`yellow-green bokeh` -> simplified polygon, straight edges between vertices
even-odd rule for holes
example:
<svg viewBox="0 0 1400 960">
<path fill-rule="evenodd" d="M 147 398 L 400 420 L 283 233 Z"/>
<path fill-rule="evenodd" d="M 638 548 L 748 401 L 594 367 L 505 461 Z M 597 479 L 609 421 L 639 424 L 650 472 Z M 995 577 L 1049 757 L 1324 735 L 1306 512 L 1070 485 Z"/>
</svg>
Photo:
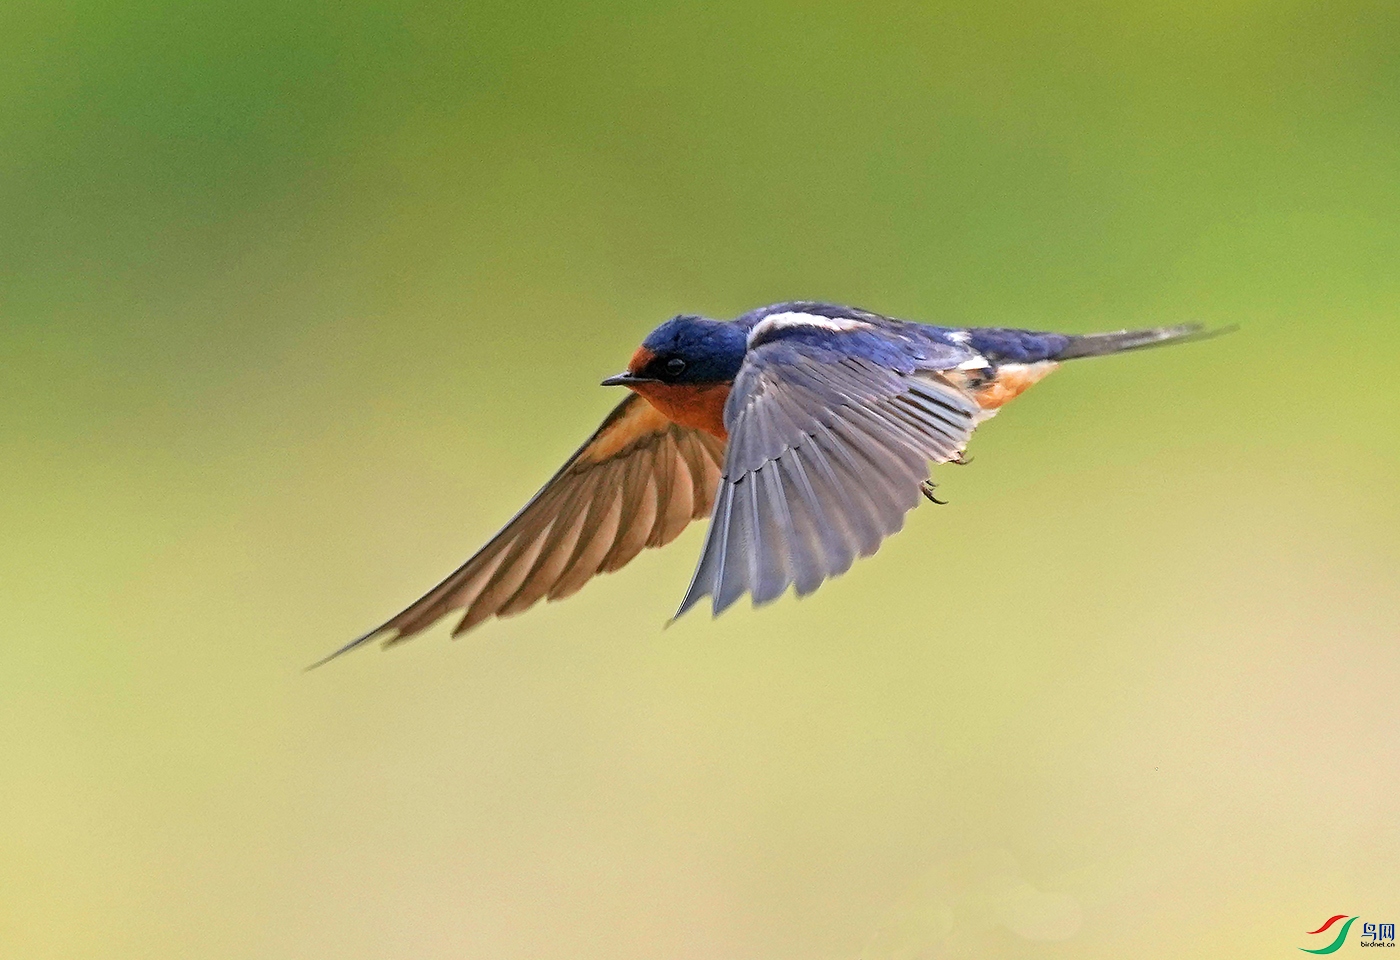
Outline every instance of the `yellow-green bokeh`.
<svg viewBox="0 0 1400 960">
<path fill-rule="evenodd" d="M 7 634 L 0 666 L 0 954 L 28 958 L 787 958 L 1291 956 L 1327 915 L 1400 919 L 1400 385 L 1400 13 L 1392 2 L 1052 3 L 229 3 L 73 0 L 0 9 L 0 603 Z M 449 642 L 444 628 L 384 656 L 369 650 L 307 675 L 301 667 L 393 611 L 464 557 L 532 492 L 617 398 L 599 387 L 653 324 L 682 309 L 720 316 L 784 298 L 826 298 L 924 320 L 1082 331 L 1189 319 L 1241 329 L 1210 343 L 1071 366 L 1004 412 L 973 441 L 974 465 L 938 472 L 951 506 L 921 508 L 879 555 L 807 600 L 660 627 L 684 591 L 700 530 L 575 597 Z"/>
</svg>

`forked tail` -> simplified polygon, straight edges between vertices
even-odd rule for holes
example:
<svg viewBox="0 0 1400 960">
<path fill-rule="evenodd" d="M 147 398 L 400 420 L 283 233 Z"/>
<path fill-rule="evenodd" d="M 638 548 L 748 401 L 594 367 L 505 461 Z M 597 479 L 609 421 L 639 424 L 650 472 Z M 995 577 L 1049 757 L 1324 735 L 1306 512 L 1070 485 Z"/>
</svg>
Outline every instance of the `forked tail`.
<svg viewBox="0 0 1400 960">
<path fill-rule="evenodd" d="M 1053 360 L 1064 360 L 1098 356 L 1171 343 L 1207 339 L 1232 331 L 1234 327 L 1208 330 L 1196 323 L 1143 329 L 1069 336 L 1069 343 L 1054 355 Z"/>
</svg>

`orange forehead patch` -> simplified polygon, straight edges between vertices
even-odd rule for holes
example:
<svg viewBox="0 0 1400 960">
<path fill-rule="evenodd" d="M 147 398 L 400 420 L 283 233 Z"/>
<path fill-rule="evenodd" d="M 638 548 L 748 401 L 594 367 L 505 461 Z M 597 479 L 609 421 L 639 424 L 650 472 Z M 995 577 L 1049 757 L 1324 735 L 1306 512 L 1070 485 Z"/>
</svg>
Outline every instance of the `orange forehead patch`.
<svg viewBox="0 0 1400 960">
<path fill-rule="evenodd" d="M 629 373 L 636 374 L 647 366 L 654 359 L 655 353 L 644 346 L 640 346 L 634 353 L 627 367 Z"/>
</svg>

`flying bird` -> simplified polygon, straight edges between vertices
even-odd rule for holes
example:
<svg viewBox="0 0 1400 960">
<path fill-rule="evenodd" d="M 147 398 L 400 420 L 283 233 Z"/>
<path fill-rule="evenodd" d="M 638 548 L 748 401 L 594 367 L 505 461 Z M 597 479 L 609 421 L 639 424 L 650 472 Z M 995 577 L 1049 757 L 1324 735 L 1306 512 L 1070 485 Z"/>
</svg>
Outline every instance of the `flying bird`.
<svg viewBox="0 0 1400 960">
<path fill-rule="evenodd" d="M 630 391 L 594 433 L 516 515 L 473 556 L 406 609 L 323 659 L 322 663 L 379 637 L 389 646 L 414 636 L 451 612 L 462 611 L 454 637 L 493 617 L 514 616 L 540 601 L 566 598 L 599 573 L 617 571 L 642 550 L 671 542 L 693 520 L 712 516 L 696 570 L 676 617 L 708 595 L 716 616 L 748 592 L 756 606 L 776 599 L 791 586 L 802 597 L 878 549 L 924 496 L 936 502 L 928 464 L 964 461 L 964 450 L 976 426 L 1065 361 L 1207 336 L 1197 324 L 1080 335 L 997 328 L 954 328 L 899 320 L 862 309 L 800 300 L 765 306 L 727 322 L 684 314 L 664 322 L 647 336 L 624 371 L 601 382 Z"/>
</svg>

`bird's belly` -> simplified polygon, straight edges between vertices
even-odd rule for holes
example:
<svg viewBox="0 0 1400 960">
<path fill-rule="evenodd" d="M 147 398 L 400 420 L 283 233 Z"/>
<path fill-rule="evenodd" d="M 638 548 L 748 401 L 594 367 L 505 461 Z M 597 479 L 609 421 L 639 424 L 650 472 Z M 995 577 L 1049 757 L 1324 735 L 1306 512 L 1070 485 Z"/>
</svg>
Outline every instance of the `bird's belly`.
<svg viewBox="0 0 1400 960">
<path fill-rule="evenodd" d="M 724 424 L 723 412 L 731 387 L 729 383 L 675 385 L 677 384 L 647 383 L 635 385 L 634 389 L 667 418 L 680 425 L 704 431 L 719 439 L 727 439 L 727 431 Z"/>
</svg>

